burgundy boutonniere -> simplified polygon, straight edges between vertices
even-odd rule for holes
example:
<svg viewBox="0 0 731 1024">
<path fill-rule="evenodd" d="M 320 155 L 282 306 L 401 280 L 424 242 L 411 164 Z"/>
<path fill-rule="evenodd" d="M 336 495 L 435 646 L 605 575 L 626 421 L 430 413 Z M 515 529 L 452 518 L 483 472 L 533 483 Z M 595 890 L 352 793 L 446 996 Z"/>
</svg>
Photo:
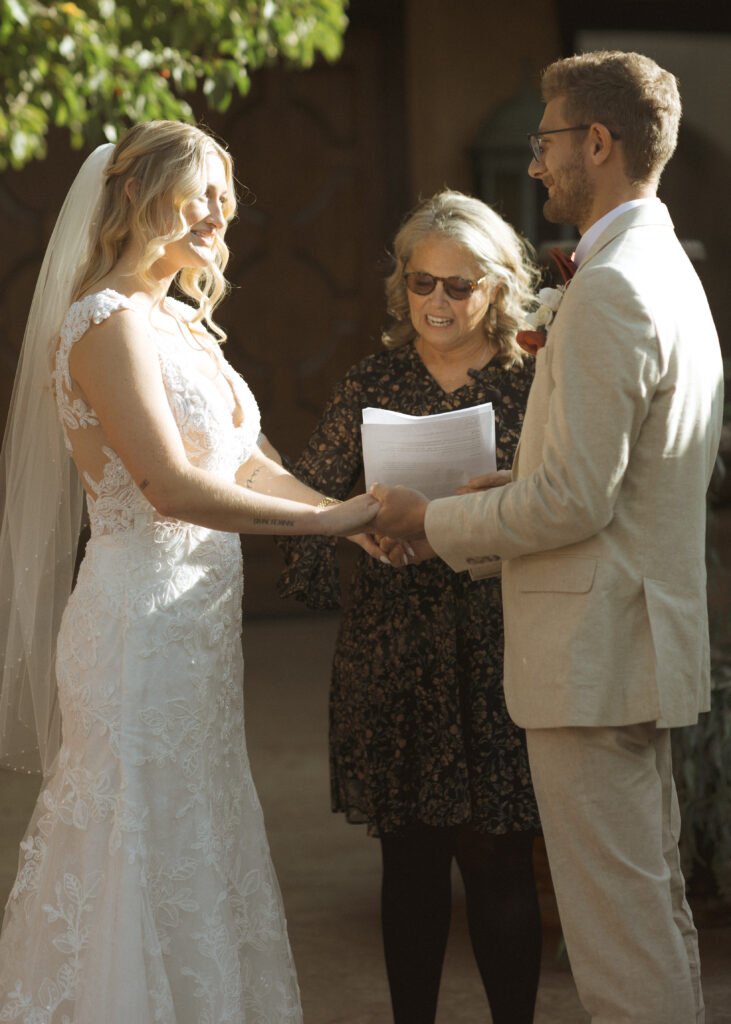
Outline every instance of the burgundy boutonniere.
<svg viewBox="0 0 731 1024">
<path fill-rule="evenodd" d="M 526 317 L 533 330 L 519 331 L 516 336 L 516 341 L 521 348 L 533 355 L 545 345 L 549 329 L 565 292 L 577 268 L 572 258 L 562 250 L 555 248 L 549 252 L 559 270 L 564 283 L 557 288 L 545 288 L 540 290 L 538 294 L 539 304 L 538 308 Z"/>
</svg>

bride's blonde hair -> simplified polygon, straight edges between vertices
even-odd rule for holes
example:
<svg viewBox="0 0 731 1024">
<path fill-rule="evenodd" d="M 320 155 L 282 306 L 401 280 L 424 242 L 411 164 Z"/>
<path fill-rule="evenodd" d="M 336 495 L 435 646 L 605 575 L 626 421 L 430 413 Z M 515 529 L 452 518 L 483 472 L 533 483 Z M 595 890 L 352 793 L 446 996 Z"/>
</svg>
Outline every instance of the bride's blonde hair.
<svg viewBox="0 0 731 1024">
<path fill-rule="evenodd" d="M 136 272 L 151 285 L 155 283 L 150 271 L 152 266 L 162 256 L 166 246 L 184 237 L 190 230 L 183 217 L 183 208 L 202 192 L 206 156 L 213 151 L 224 165 L 227 189 L 223 210 L 227 225 L 235 214 L 236 208 L 232 160 L 227 151 L 208 133 L 190 124 L 160 120 L 134 125 L 117 144 L 108 163 L 100 211 L 91 232 L 89 256 L 81 266 L 74 281 L 73 301 L 87 293 L 111 271 L 131 237 L 143 240 L 143 252 Z M 193 319 L 205 321 L 222 342 L 226 335 L 212 320 L 213 311 L 229 287 L 223 275 L 230 254 L 221 233 L 217 231 L 213 245 L 214 258 L 206 268 L 184 268 L 177 276 L 177 287 L 195 302 L 197 309 Z"/>
</svg>

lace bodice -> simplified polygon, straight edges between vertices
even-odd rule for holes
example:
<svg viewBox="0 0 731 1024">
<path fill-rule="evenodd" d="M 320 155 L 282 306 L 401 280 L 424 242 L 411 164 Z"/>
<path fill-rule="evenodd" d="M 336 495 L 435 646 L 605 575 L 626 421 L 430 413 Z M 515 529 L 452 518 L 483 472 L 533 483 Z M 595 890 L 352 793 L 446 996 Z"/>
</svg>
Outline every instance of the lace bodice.
<svg viewBox="0 0 731 1024">
<path fill-rule="evenodd" d="M 129 299 L 108 289 L 88 296 L 71 306 L 62 326 L 53 375 L 56 400 L 67 446 L 77 464 L 85 485 L 92 535 L 154 529 L 155 533 L 195 529 L 191 526 L 159 516 L 136 485 L 119 457 L 108 443 L 99 419 L 71 378 L 69 367 L 69 357 L 73 346 L 93 324 L 98 324 L 118 310 L 134 308 Z M 194 337 L 210 347 L 210 353 L 232 390 L 236 404 L 243 415 L 241 425 L 235 427 L 229 409 L 213 381 L 196 369 L 192 350 L 182 338 L 155 332 L 150 327 L 149 336 L 157 351 L 164 385 L 172 413 L 184 444 L 188 458 L 192 464 L 232 480 L 238 467 L 249 458 L 256 444 L 260 429 L 259 409 L 250 389 L 224 358 L 216 341 L 198 334 Z M 190 306 L 168 299 L 180 317 L 191 317 Z M 85 432 L 83 446 L 77 443 L 80 430 Z M 89 468 L 101 464 L 101 472 Z"/>
</svg>

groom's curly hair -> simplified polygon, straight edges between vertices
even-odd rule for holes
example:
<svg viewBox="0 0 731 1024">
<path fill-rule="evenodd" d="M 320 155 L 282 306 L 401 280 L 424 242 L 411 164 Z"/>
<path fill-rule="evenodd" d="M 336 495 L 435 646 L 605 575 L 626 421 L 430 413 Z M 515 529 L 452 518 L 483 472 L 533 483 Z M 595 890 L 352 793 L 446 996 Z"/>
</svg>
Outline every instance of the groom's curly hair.
<svg viewBox="0 0 731 1024">
<path fill-rule="evenodd" d="M 627 174 L 634 184 L 657 181 L 676 147 L 681 113 L 681 103 L 676 78 L 650 58 L 639 53 L 616 51 L 594 51 L 556 61 L 544 71 L 541 82 L 542 95 L 545 102 L 558 98 L 563 98 L 563 115 L 570 123 L 587 124 L 598 122 L 606 126 L 622 143 Z"/>
</svg>

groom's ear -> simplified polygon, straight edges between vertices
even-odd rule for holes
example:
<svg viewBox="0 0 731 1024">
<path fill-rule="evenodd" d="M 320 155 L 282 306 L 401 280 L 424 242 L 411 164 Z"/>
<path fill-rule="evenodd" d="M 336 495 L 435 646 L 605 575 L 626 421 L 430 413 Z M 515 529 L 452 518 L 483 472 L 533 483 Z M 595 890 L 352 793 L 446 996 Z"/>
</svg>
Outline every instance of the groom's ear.
<svg viewBox="0 0 731 1024">
<path fill-rule="evenodd" d="M 596 166 L 603 164 L 608 158 L 614 148 L 615 141 L 609 129 L 603 124 L 599 122 L 593 122 L 589 129 L 590 157 L 591 161 Z"/>
</svg>

